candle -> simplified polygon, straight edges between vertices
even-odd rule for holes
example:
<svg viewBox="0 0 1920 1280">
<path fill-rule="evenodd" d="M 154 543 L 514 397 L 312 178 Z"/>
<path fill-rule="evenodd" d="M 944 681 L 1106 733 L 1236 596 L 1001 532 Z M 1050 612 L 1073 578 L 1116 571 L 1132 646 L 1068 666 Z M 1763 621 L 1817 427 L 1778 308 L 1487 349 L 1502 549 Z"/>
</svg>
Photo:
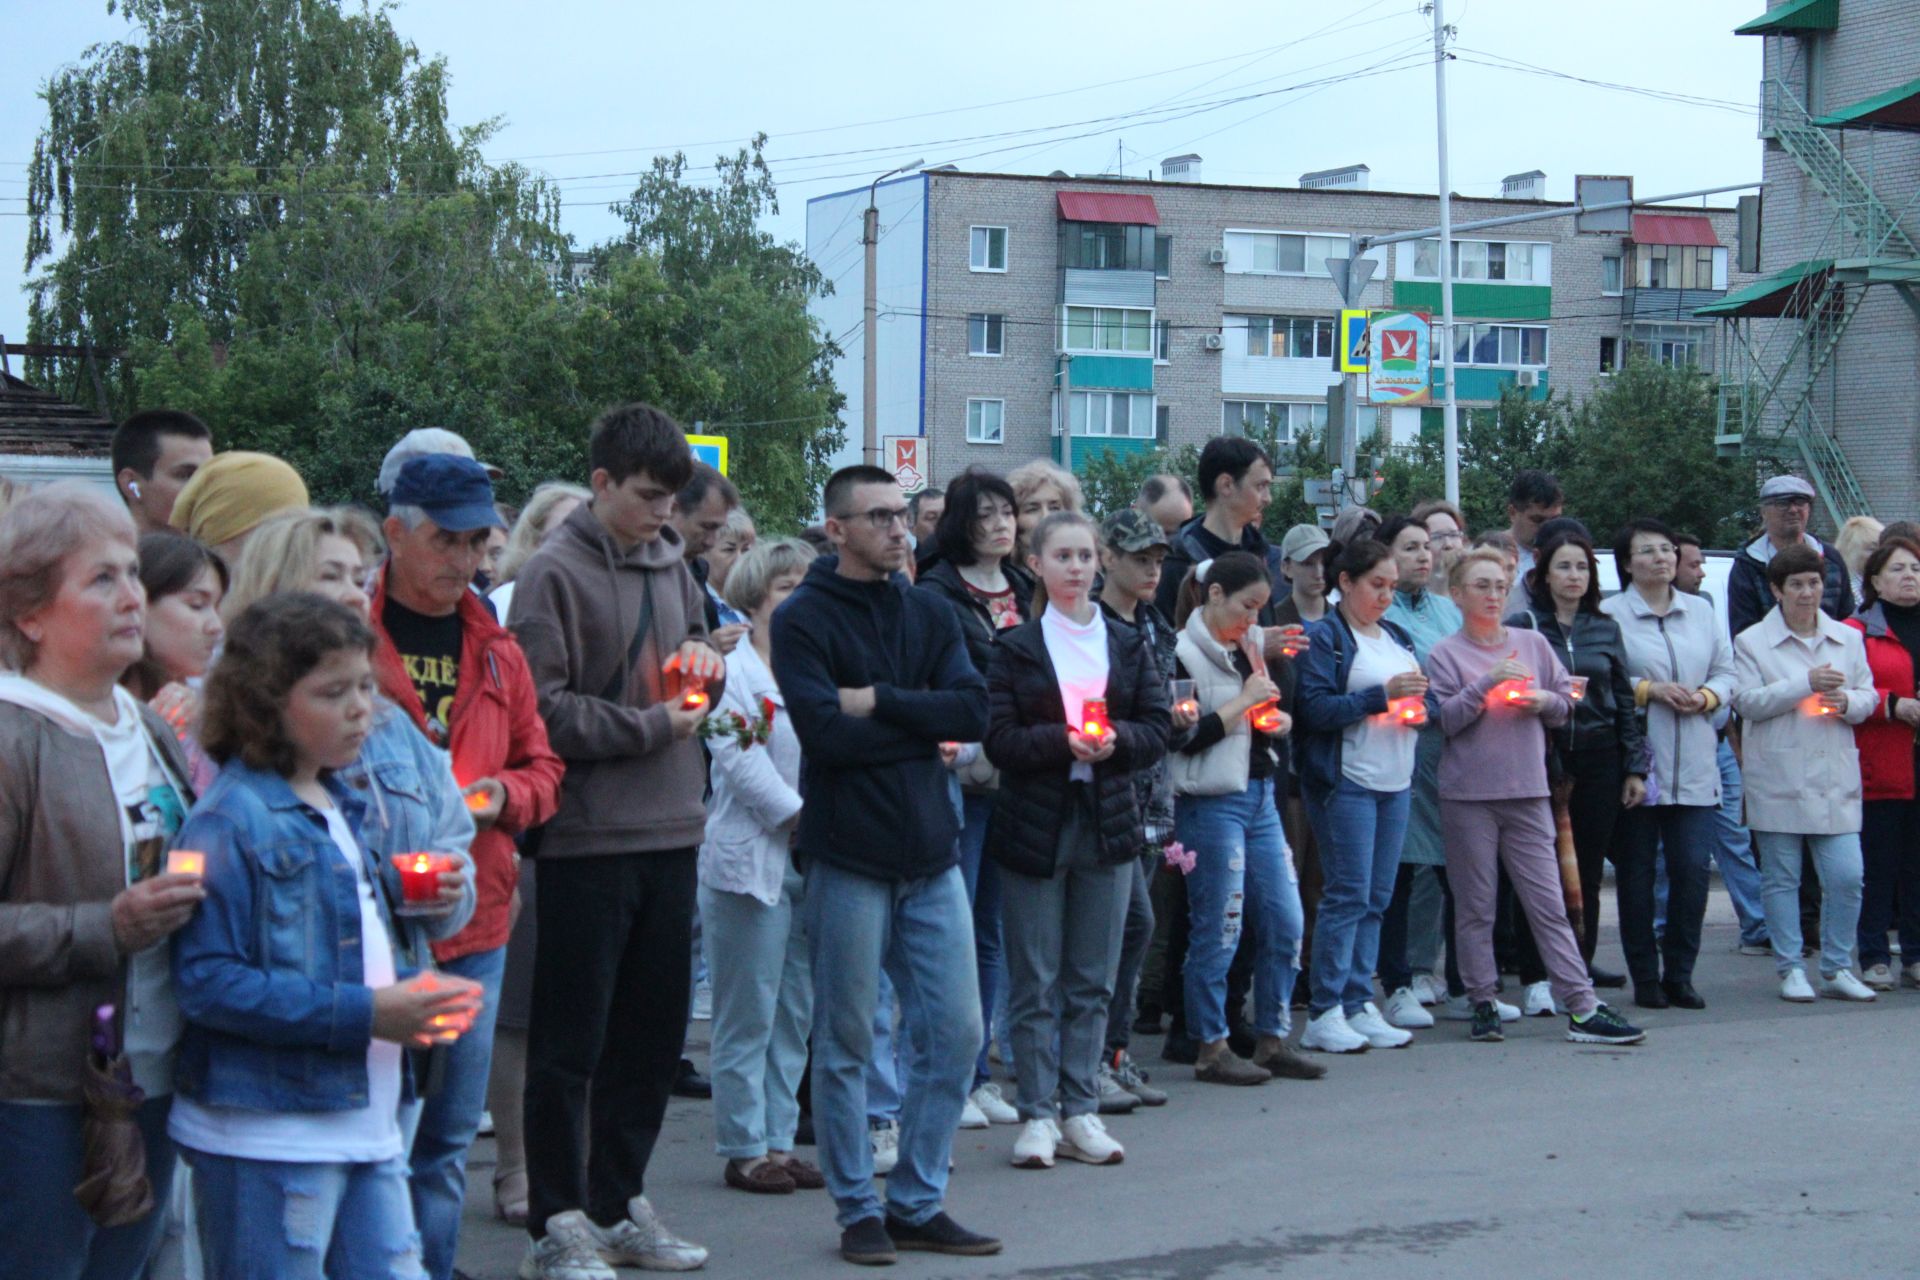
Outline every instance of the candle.
<svg viewBox="0 0 1920 1280">
<path fill-rule="evenodd" d="M 1195 694 L 1195 682 L 1190 679 L 1174 679 L 1170 683 L 1173 710 L 1183 715 L 1197 718 L 1199 709 Z"/>
<path fill-rule="evenodd" d="M 484 792 L 469 792 L 465 797 L 465 802 L 470 811 L 477 813 L 486 809 L 490 803 L 488 795 Z"/>
<path fill-rule="evenodd" d="M 1278 699 L 1271 699 L 1250 709 L 1247 714 L 1253 728 L 1265 733 L 1273 733 L 1281 727 L 1281 713 Z"/>
<path fill-rule="evenodd" d="M 1417 727 L 1426 724 L 1428 718 L 1424 698 L 1417 696 L 1409 696 L 1391 700 L 1389 706 L 1389 715 L 1395 721 L 1404 725 Z"/>
<path fill-rule="evenodd" d="M 1283 629 L 1282 651 L 1287 658 L 1295 657 L 1310 646 L 1310 640 L 1304 629 L 1298 626 L 1291 625 Z"/>
<path fill-rule="evenodd" d="M 1808 714 L 1818 717 L 1838 715 L 1837 710 L 1825 702 L 1821 694 L 1816 694 L 1802 702 Z"/>
<path fill-rule="evenodd" d="M 1523 701 L 1531 690 L 1531 678 L 1503 681 L 1496 685 L 1489 698 L 1489 705 L 1514 704 Z"/>
<path fill-rule="evenodd" d="M 166 867 L 166 873 L 196 876 L 204 875 L 205 857 L 204 852 L 180 849 L 176 849 L 169 852 Z"/>
<path fill-rule="evenodd" d="M 397 910 L 400 915 L 420 914 L 437 908 L 440 889 L 439 876 L 453 869 L 453 860 L 449 855 L 419 852 L 392 855 L 392 861 L 399 874 L 402 888 L 402 904 Z"/>
<path fill-rule="evenodd" d="M 1083 703 L 1081 718 L 1081 731 L 1085 736 L 1097 738 L 1113 732 L 1112 725 L 1104 698 L 1085 699 Z"/>
<path fill-rule="evenodd" d="M 1589 682 L 1589 676 L 1570 676 L 1570 699 L 1575 702 L 1583 701 Z"/>
<path fill-rule="evenodd" d="M 705 688 L 705 681 L 697 677 L 686 676 L 683 684 L 680 705 L 682 710 L 696 710 L 706 707 L 710 700 Z"/>
</svg>

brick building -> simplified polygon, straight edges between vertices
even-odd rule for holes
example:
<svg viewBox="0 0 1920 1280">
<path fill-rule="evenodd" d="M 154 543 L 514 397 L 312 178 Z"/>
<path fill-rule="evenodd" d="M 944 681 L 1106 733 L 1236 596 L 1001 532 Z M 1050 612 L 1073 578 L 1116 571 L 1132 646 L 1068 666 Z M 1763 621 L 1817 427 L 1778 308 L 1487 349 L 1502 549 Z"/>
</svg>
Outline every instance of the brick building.
<svg viewBox="0 0 1920 1280">
<path fill-rule="evenodd" d="M 930 171 L 879 184 L 877 399 L 880 435 L 924 435 L 935 483 L 974 463 L 1005 469 L 1036 456 L 1060 457 L 1058 392 L 1065 387 L 1075 465 L 1099 450 L 1132 452 L 1191 442 L 1267 420 L 1286 434 L 1324 426 L 1339 300 L 1323 260 L 1347 254 L 1348 234 L 1384 235 L 1437 224 L 1436 196 L 1370 190 L 1366 165 L 1303 175 L 1298 188 L 1203 184 L 1197 155 L 1165 161 L 1161 181 Z M 1753 280 L 1735 270 L 1736 211 L 1728 207 L 1635 211 L 1630 234 L 1578 232 L 1570 203 L 1544 201 L 1545 175 L 1535 171 L 1508 178 L 1502 199 L 1454 199 L 1455 224 L 1559 207 L 1565 215 L 1456 238 L 1455 300 L 1458 397 L 1462 405 L 1491 404 L 1510 385 L 1584 398 L 1628 352 L 1712 368 L 1715 325 L 1691 313 Z M 868 187 L 809 201 L 807 251 L 837 287 L 813 311 L 845 350 L 835 380 L 848 395 L 846 462 L 859 457 L 861 416 L 862 222 Z M 1437 239 L 1379 247 L 1364 305 L 1440 310 Z M 1367 410 L 1361 436 L 1404 443 L 1439 427 L 1439 408 Z"/>
</svg>

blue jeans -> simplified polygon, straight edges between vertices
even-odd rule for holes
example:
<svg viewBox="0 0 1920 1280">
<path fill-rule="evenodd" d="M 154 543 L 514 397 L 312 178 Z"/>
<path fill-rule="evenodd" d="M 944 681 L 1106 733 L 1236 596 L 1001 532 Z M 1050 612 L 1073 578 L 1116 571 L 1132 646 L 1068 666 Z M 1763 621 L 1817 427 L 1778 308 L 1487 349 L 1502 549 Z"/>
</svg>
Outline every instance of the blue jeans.
<svg viewBox="0 0 1920 1280">
<path fill-rule="evenodd" d="M 975 1088 L 991 1079 L 988 1050 L 995 1006 L 1001 996 L 1000 981 L 1003 972 L 1001 871 L 983 855 L 993 798 L 988 795 L 964 794 L 962 800 L 963 824 L 959 838 L 960 863 L 973 915 L 977 977 L 981 995 L 982 1022 L 986 1028 L 977 1058 L 974 1079 Z"/>
<path fill-rule="evenodd" d="M 1820 930 L 1821 934 L 1820 971 L 1827 978 L 1844 969 L 1850 969 L 1862 898 L 1863 862 L 1859 834 L 1815 835 L 1754 831 L 1761 855 L 1763 890 L 1777 971 L 1783 976 L 1790 970 L 1804 967 L 1800 910 L 1800 885 L 1802 873 L 1802 841 L 1811 852 L 1821 886 Z"/>
<path fill-rule="evenodd" d="M 749 895 L 701 886 L 698 891 L 713 992 L 711 1070 L 717 1155 L 730 1159 L 752 1159 L 773 1150 L 792 1151 L 799 1114 L 796 1092 L 806 1067 L 813 994 L 804 931 L 798 918 L 805 899 L 804 879 L 789 866 L 778 905 L 770 906 Z"/>
<path fill-rule="evenodd" d="M 486 1097 L 494 1035 L 505 968 L 505 945 L 486 951 L 472 953 L 440 964 L 441 970 L 481 984 L 484 1002 L 470 1029 L 445 1050 L 445 1069 L 440 1089 L 424 1100 L 411 1144 L 411 1189 L 413 1216 L 420 1230 L 422 1262 L 431 1280 L 450 1280 L 457 1250 L 466 1186 L 466 1155 L 477 1133 Z"/>
<path fill-rule="evenodd" d="M 72 1193 L 84 1169 L 82 1106 L 0 1102 L 0 1204 L 5 1206 L 8 1222 L 0 1231 L 0 1280 L 135 1280 L 143 1275 L 164 1227 L 176 1161 L 166 1124 L 171 1095 L 147 1100 L 135 1117 L 145 1142 L 147 1175 L 152 1188 L 155 1208 L 138 1221 L 115 1228 L 98 1228 Z"/>
<path fill-rule="evenodd" d="M 895 1043 L 896 993 L 884 969 L 879 975 L 872 1027 L 872 1052 L 866 1066 L 866 1108 L 870 1127 L 896 1126 L 899 1122 L 901 1103 L 902 1049 L 911 1047 Z"/>
<path fill-rule="evenodd" d="M 1251 913 L 1254 931 L 1254 1030 L 1258 1035 L 1285 1035 L 1304 921 L 1297 879 L 1275 807 L 1271 778 L 1253 778 L 1242 792 L 1213 796 L 1178 796 L 1175 827 L 1179 842 L 1197 857 L 1187 881 L 1190 927 L 1184 971 L 1184 994 L 1188 1034 L 1204 1044 L 1227 1037 L 1226 984 L 1246 913 Z"/>
<path fill-rule="evenodd" d="M 215 1155 L 180 1148 L 193 1173 L 193 1193 L 201 1246 L 209 1280 L 416 1280 L 424 1275 L 410 1201 L 406 1157 L 367 1163 L 285 1163 Z"/>
<path fill-rule="evenodd" d="M 873 1052 L 873 1022 L 882 968 L 900 993 L 907 1043 L 898 1163 L 887 1181 L 885 1211 L 916 1225 L 941 1212 L 953 1137 L 969 1090 L 982 1030 L 971 921 L 963 879 L 957 865 L 936 876 L 901 882 L 883 881 L 817 862 L 808 871 L 805 910 L 815 994 L 813 1029 L 813 1106 L 821 1160 L 842 1227 L 884 1213 L 874 1189 L 864 1069 Z"/>
<path fill-rule="evenodd" d="M 1382 918 L 1392 899 L 1410 809 L 1411 791 L 1379 792 L 1365 788 L 1342 776 L 1330 794 L 1305 796 L 1319 845 L 1324 878 L 1312 952 L 1310 1014 L 1315 1017 L 1336 1007 L 1355 1015 L 1373 996 L 1373 976 L 1378 960 Z"/>
</svg>

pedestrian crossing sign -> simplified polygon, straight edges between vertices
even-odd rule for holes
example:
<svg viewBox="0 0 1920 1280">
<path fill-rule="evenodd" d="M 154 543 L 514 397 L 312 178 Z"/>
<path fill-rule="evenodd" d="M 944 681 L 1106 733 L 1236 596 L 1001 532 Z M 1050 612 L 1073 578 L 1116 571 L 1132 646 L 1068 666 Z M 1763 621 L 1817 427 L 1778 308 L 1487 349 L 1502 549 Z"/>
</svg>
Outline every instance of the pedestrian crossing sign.
<svg viewBox="0 0 1920 1280">
<path fill-rule="evenodd" d="M 1338 358 L 1338 371 L 1344 373 L 1366 373 L 1368 369 L 1369 350 L 1368 345 L 1368 310 L 1341 310 L 1340 315 Z"/>
<path fill-rule="evenodd" d="M 695 460 L 711 465 L 723 475 L 728 475 L 729 440 L 722 436 L 687 434 L 686 439 Z"/>
</svg>

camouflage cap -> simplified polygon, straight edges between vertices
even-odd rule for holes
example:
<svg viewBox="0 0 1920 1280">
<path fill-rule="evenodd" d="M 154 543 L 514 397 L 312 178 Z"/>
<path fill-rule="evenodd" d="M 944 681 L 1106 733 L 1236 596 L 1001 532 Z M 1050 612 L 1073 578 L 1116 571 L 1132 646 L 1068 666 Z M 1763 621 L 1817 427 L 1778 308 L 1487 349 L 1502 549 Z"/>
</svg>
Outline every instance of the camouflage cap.
<svg viewBox="0 0 1920 1280">
<path fill-rule="evenodd" d="M 1108 516 L 1101 526 L 1102 541 L 1107 546 L 1123 554 L 1130 554 L 1156 547 L 1166 548 L 1171 544 L 1160 525 L 1144 513 L 1134 508 L 1127 508 Z"/>
</svg>

